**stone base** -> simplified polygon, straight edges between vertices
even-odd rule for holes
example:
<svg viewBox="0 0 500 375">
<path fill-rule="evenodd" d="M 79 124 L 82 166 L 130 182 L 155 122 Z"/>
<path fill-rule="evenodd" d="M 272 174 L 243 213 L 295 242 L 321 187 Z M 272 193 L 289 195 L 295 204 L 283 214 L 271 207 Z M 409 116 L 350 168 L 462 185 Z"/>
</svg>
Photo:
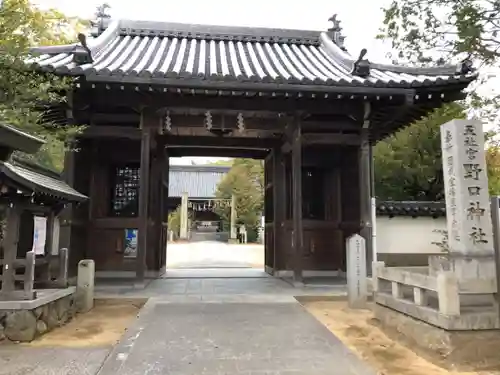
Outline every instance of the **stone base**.
<svg viewBox="0 0 500 375">
<path fill-rule="evenodd" d="M 383 330 L 389 335 L 407 342 L 410 347 L 425 357 L 430 357 L 449 369 L 462 371 L 479 370 L 500 365 L 500 357 L 497 350 L 500 345 L 500 330 L 474 331 L 447 331 L 375 303 L 373 309 L 375 317 Z"/>
<path fill-rule="evenodd" d="M 0 309 L 0 341 L 23 342 L 31 342 L 36 338 L 57 327 L 64 325 L 74 317 L 75 313 L 74 292 L 74 288 L 69 288 L 66 290 L 55 290 L 52 292 L 48 290 L 44 290 L 38 294 L 44 298 L 40 301 L 35 300 L 22 302 L 30 302 L 30 304 L 25 303 L 25 306 L 19 306 L 18 301 L 12 302 L 12 306 L 7 306 L 7 301 L 2 302 L 2 309 Z"/>
</svg>

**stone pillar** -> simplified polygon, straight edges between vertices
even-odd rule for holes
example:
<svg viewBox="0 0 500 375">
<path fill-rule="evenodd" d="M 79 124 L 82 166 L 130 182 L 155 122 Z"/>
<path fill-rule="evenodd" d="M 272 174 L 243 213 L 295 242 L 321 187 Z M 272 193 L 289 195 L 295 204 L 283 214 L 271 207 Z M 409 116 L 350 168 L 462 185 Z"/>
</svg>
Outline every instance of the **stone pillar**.
<svg viewBox="0 0 500 375">
<path fill-rule="evenodd" d="M 95 265 L 93 260 L 81 260 L 78 265 L 77 284 L 76 303 L 78 312 L 87 312 L 94 307 L 94 291 L 95 269 Z"/>
<path fill-rule="evenodd" d="M 348 299 L 349 308 L 362 308 L 366 307 L 368 294 L 367 281 L 366 242 L 364 238 L 358 234 L 354 234 L 347 239 L 346 244 L 347 277 Z"/>
<path fill-rule="evenodd" d="M 232 193 L 231 200 L 230 223 L 230 240 L 234 241 L 237 237 L 236 218 L 237 218 L 236 207 L 236 196 Z"/>
<path fill-rule="evenodd" d="M 180 223 L 180 239 L 185 240 L 189 239 L 188 238 L 188 194 L 186 193 L 182 193 L 181 202 Z"/>
<path fill-rule="evenodd" d="M 442 144 L 444 181 L 446 197 L 447 221 L 449 252 L 445 265 L 441 262 L 430 261 L 434 274 L 447 269 L 454 273 L 459 284 L 463 284 L 482 280 L 481 284 L 488 280 L 496 280 L 496 268 L 494 251 L 493 232 L 490 208 L 484 146 L 484 136 L 481 122 L 475 121 L 456 119 L 441 126 L 441 138 Z M 481 294 L 479 290 L 475 287 L 477 294 Z"/>
</svg>

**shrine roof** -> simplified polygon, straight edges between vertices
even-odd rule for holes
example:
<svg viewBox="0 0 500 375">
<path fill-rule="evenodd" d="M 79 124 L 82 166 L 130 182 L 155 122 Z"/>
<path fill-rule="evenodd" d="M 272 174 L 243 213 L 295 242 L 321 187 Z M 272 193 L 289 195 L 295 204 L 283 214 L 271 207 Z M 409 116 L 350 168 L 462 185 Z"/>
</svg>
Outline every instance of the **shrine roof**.
<svg viewBox="0 0 500 375">
<path fill-rule="evenodd" d="M 7 154 L 0 158 L 0 160 L 7 158 L 14 150 L 18 150 L 22 152 L 31 153 L 36 153 L 45 142 L 41 139 L 21 131 L 11 126 L 4 124 L 0 124 L 0 148 L 3 148 L 9 151 Z"/>
<path fill-rule="evenodd" d="M 391 217 L 398 216 L 419 217 L 423 216 L 434 217 L 446 217 L 446 206 L 444 201 L 440 202 L 424 201 L 377 201 L 376 206 L 376 212 L 377 216 L 387 216 Z"/>
<path fill-rule="evenodd" d="M 29 192 L 38 193 L 52 196 L 62 200 L 78 202 L 87 199 L 87 197 L 73 189 L 60 179 L 60 174 L 36 164 L 20 158 L 11 154 L 15 151 L 19 151 L 28 154 L 35 154 L 45 142 L 41 139 L 26 133 L 14 127 L 0 123 L 0 151 L 3 149 L 7 151 L 2 153 L 0 159 L 0 176 L 4 176 L 13 183 L 21 191 L 26 190 Z"/>
<path fill-rule="evenodd" d="M 187 193 L 189 198 L 214 198 L 218 185 L 222 179 L 229 171 L 231 167 L 227 166 L 197 165 L 171 165 L 169 168 L 169 196 L 174 197 L 181 197 L 183 193 Z"/>
<path fill-rule="evenodd" d="M 190 88 L 225 89 L 259 89 L 294 88 L 290 91 L 298 91 L 306 86 L 313 86 L 326 92 L 341 88 L 355 88 L 368 92 L 372 89 L 389 88 L 429 88 L 456 86 L 459 90 L 475 79 L 476 75 L 467 64 L 421 68 L 369 62 L 361 51 L 360 58 L 351 56 L 342 45 L 344 38 L 339 36 L 339 29 L 331 28 L 328 32 L 261 28 L 218 26 L 124 20 L 110 21 L 93 39 L 79 35 L 80 42 L 69 45 L 38 47 L 31 51 L 39 55 L 30 61 L 36 68 L 63 75 L 84 76 L 88 82 L 115 82 L 174 86 Z"/>
<path fill-rule="evenodd" d="M 22 190 L 27 190 L 35 193 L 52 196 L 58 199 L 73 202 L 79 202 L 88 199 L 87 197 L 69 186 L 56 175 L 52 171 L 46 170 L 38 166 L 31 165 L 28 163 L 15 160 L 0 163 L 0 173 L 15 183 Z"/>
</svg>

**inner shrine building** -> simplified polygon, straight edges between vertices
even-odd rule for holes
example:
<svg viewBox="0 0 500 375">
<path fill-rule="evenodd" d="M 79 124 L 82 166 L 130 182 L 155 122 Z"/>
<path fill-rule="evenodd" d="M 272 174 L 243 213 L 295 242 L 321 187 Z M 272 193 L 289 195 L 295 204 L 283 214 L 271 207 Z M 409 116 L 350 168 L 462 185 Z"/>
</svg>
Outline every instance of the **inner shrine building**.
<svg viewBox="0 0 500 375">
<path fill-rule="evenodd" d="M 164 272 L 167 257 L 166 234 L 169 158 L 182 156 L 245 157 L 265 160 L 265 268 L 269 273 L 290 272 L 298 283 L 307 275 L 345 271 L 345 239 L 358 232 L 371 244 L 371 198 L 374 194 L 370 146 L 445 103 L 465 98 L 464 89 L 477 77 L 468 60 L 458 64 L 422 68 L 380 64 L 368 60 L 371 51 L 346 51 L 338 20 L 332 16 L 333 26 L 327 31 L 313 31 L 200 25 L 124 20 L 103 20 L 88 37 L 79 35 L 77 44 L 33 48 L 37 56 L 31 63 L 34 69 L 72 78 L 74 83 L 66 102 L 50 109 L 52 116 L 59 116 L 59 122 L 88 126 L 77 138 L 77 150 L 66 154 L 64 175 L 68 184 L 91 199 L 66 209 L 61 227 L 61 246 L 69 248 L 75 271 L 77 259 L 94 258 L 98 271 L 129 273 L 139 279 L 157 276 Z M 136 240 L 137 251 L 131 256 L 125 249 Z M 137 239 L 125 235 L 136 229 Z"/>
</svg>

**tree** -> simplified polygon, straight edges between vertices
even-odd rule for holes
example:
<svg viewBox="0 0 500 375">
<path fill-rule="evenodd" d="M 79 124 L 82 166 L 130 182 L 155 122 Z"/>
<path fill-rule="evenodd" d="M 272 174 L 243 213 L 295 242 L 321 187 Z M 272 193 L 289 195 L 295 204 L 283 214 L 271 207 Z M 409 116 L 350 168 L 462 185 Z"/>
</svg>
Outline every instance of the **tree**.
<svg viewBox="0 0 500 375">
<path fill-rule="evenodd" d="M 398 50 L 402 58 L 424 62 L 435 60 L 442 62 L 454 57 L 462 58 L 468 56 L 473 59 L 488 64 L 495 63 L 500 55 L 500 40 L 498 36 L 500 29 L 500 2 L 496 0 L 393 0 L 389 7 L 383 9 L 385 17 L 380 37 L 390 39 L 393 47 Z"/>
<path fill-rule="evenodd" d="M 441 146 L 440 125 L 456 118 L 465 118 L 465 107 L 458 103 L 451 103 L 437 109 L 426 117 L 416 122 L 376 145 L 374 149 L 375 193 L 378 198 L 384 200 L 414 200 L 437 201 L 444 199 L 444 189 Z M 500 148 L 494 143 L 488 147 L 486 154 L 489 182 L 489 189 L 491 194 L 500 194 Z M 485 138 L 489 139 L 493 134 L 488 133 Z"/>
<path fill-rule="evenodd" d="M 62 169 L 62 150 L 65 139 L 78 130 L 74 127 L 61 126 L 50 121 L 43 114 L 44 106 L 65 102 L 64 94 L 69 85 L 70 81 L 50 74 L 43 74 L 27 69 L 26 62 L 34 56 L 29 53 L 29 48 L 36 45 L 51 45 L 68 43 L 74 39 L 73 34 L 84 26 L 83 22 L 77 19 L 65 17 L 62 13 L 55 10 L 41 10 L 31 4 L 29 0 L 4 0 L 0 7 L 0 122 L 11 124 L 31 134 L 43 138 L 47 142 L 39 154 L 33 157 L 43 165 Z"/>
<path fill-rule="evenodd" d="M 230 170 L 218 185 L 216 195 L 219 198 L 230 199 L 234 193 L 236 200 L 237 224 L 244 224 L 249 232 L 249 239 L 256 234 L 257 228 L 259 227 L 264 205 L 264 170 L 262 161 L 250 159 L 234 159 L 232 166 Z M 217 212 L 222 218 L 226 228 L 230 220 L 230 206 L 218 208 Z"/>
<path fill-rule="evenodd" d="M 493 88 L 484 84 L 497 74 L 491 73 L 499 69 L 500 45 L 500 40 L 498 36 L 500 29 L 500 0 L 393 0 L 390 6 L 383 10 L 385 15 L 379 38 L 392 41 L 392 46 L 398 53 L 399 58 L 413 63 L 424 64 L 431 62 L 435 64 L 455 63 L 466 59 L 474 62 L 474 66 L 479 69 L 479 78 L 469 89 L 469 95 L 466 101 L 469 116 L 479 117 L 496 125 L 500 125 L 498 92 Z"/>
</svg>

